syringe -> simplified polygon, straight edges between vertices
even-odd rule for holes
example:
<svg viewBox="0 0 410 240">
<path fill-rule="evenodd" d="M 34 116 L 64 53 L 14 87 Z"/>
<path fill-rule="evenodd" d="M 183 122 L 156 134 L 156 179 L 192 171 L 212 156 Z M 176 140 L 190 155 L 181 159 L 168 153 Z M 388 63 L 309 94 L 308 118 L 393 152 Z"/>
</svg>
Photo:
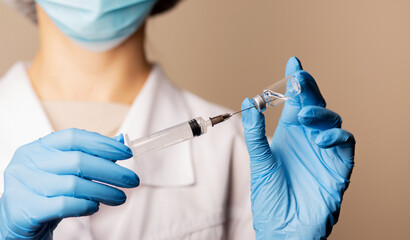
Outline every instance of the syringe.
<svg viewBox="0 0 410 240">
<path fill-rule="evenodd" d="M 295 77 L 291 76 L 285 78 L 265 89 L 261 95 L 257 95 L 252 99 L 254 106 L 232 113 L 222 114 L 205 120 L 201 117 L 195 118 L 191 120 L 169 128 L 132 141 L 126 133 L 125 136 L 128 146 L 132 149 L 134 157 L 137 158 L 146 153 L 159 150 L 188 140 L 205 134 L 210 126 L 214 126 L 229 119 L 234 115 L 255 107 L 259 111 L 264 111 L 268 105 L 274 107 L 299 94 L 301 90 L 299 83 Z M 287 85 L 287 91 L 286 92 L 286 84 Z"/>
<path fill-rule="evenodd" d="M 137 158 L 143 154 L 150 152 L 155 151 L 177 144 L 202 135 L 208 132 L 207 131 L 208 127 L 212 126 L 212 127 L 230 118 L 233 114 L 228 113 L 212 117 L 205 121 L 202 117 L 195 118 L 191 120 L 177 125 L 164 130 L 160 131 L 139 139 L 134 140 L 130 140 L 126 133 L 125 136 L 127 143 L 132 150 L 135 158 Z"/>
</svg>

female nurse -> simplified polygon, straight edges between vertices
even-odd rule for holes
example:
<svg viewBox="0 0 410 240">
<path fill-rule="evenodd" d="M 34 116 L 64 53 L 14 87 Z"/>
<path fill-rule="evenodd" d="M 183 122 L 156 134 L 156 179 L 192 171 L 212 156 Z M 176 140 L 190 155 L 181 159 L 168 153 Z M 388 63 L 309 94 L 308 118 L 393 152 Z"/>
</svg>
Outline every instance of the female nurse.
<svg viewBox="0 0 410 240">
<path fill-rule="evenodd" d="M 229 111 L 206 101 L 173 85 L 159 66 L 147 62 L 144 51 L 144 22 L 148 16 L 161 13 L 175 6 L 178 0 L 35 0 L 3 0 L 16 8 L 38 24 L 40 42 L 37 54 L 31 62 L 17 62 L 0 81 L 0 167 L 5 179 L 1 184 L 0 217 L 0 239 L 133 239 L 254 239 L 271 239 L 317 239 L 326 237 L 337 220 L 342 196 L 347 187 L 353 165 L 354 139 L 351 134 L 341 129 L 341 118 L 335 113 L 328 110 L 313 78 L 303 70 L 298 59 L 290 58 L 285 73 L 295 75 L 301 83 L 302 93 L 287 103 L 270 147 L 264 134 L 264 116 L 255 110 L 246 112 L 243 119 L 244 133 L 239 122 L 232 122 L 202 138 L 133 160 L 131 151 L 124 143 L 123 132 L 134 139 L 198 116 L 210 116 Z M 250 107 L 251 102 L 245 99 L 242 107 Z"/>
</svg>

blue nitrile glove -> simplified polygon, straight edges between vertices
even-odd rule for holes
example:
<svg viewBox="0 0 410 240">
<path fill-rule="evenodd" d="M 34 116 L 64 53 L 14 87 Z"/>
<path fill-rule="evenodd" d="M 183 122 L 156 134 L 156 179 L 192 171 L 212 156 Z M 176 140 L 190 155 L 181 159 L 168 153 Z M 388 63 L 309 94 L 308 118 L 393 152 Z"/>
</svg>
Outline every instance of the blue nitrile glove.
<svg viewBox="0 0 410 240">
<path fill-rule="evenodd" d="M 126 198 L 125 193 L 120 190 L 102 183 L 129 188 L 139 186 L 139 178 L 134 172 L 118 165 L 113 161 L 127 159 L 132 157 L 131 150 L 123 144 L 123 136 L 112 139 L 99 134 L 76 129 L 69 129 L 54 133 L 19 148 L 14 155 L 4 174 L 5 185 L 3 194 L 0 201 L 0 239 L 52 239 L 52 233 L 62 218 L 90 215 L 98 211 L 99 203 L 110 205 L 119 205 L 125 202 Z"/>
<path fill-rule="evenodd" d="M 339 115 L 325 108 L 326 104 L 312 76 L 303 70 L 297 58 L 291 58 L 287 63 L 286 76 L 294 74 L 300 82 L 302 91 L 296 98 L 287 101 L 270 146 L 265 135 L 265 120 L 263 114 L 254 109 L 243 112 L 244 135 L 250 156 L 251 172 L 251 194 L 254 229 L 258 240 L 284 239 L 325 239 L 330 233 L 333 225 L 337 222 L 343 193 L 348 186 L 351 173 L 353 167 L 355 140 L 352 134 L 340 128 L 342 120 Z M 254 104 L 247 98 L 242 105 L 242 109 L 248 108 Z"/>
</svg>

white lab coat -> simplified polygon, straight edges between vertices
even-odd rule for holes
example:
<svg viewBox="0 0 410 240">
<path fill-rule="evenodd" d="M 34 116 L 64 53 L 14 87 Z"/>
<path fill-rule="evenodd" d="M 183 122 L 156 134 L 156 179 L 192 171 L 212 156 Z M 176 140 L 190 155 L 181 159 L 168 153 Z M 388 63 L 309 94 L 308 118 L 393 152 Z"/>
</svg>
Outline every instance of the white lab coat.
<svg viewBox="0 0 410 240">
<path fill-rule="evenodd" d="M 135 171 L 142 178 L 140 187 L 133 189 L 125 189 L 127 200 L 125 204 L 115 207 L 100 205 L 100 211 L 90 217 L 64 219 L 55 230 L 55 239 L 130 239 L 153 240 L 184 239 L 215 240 L 222 239 L 249 240 L 254 238 L 250 209 L 249 162 L 242 135 L 242 129 L 239 117 L 209 130 L 208 134 L 195 139 L 149 155 L 137 160 L 131 159 L 118 163 Z M 141 137 L 149 133 L 163 129 L 199 116 L 207 117 L 227 112 L 228 110 L 205 101 L 190 93 L 179 89 L 168 80 L 160 67 L 155 66 L 149 78 L 133 104 L 119 131 L 129 134 L 131 138 Z M 0 169 L 2 174 L 12 158 L 14 152 L 18 147 L 48 134 L 53 130 L 26 73 L 25 63 L 17 63 L 0 81 Z M 3 193 L 3 177 L 1 177 L 0 188 Z"/>
</svg>

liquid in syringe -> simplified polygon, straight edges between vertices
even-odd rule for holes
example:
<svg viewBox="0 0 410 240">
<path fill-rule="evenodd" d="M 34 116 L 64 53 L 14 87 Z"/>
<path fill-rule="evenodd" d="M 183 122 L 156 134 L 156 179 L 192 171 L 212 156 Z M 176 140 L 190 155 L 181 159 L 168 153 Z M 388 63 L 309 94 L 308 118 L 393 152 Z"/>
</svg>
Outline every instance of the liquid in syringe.
<svg viewBox="0 0 410 240">
<path fill-rule="evenodd" d="M 134 140 L 130 140 L 129 136 L 126 133 L 125 136 L 127 143 L 132 150 L 135 158 L 137 158 L 142 155 L 149 152 L 155 151 L 171 146 L 202 135 L 208 132 L 207 131 L 208 127 L 214 126 L 230 118 L 233 114 L 224 114 L 214 117 L 210 118 L 207 120 L 205 120 L 201 117 L 196 118 L 169 128 L 152 134 L 145 137 Z"/>
</svg>

